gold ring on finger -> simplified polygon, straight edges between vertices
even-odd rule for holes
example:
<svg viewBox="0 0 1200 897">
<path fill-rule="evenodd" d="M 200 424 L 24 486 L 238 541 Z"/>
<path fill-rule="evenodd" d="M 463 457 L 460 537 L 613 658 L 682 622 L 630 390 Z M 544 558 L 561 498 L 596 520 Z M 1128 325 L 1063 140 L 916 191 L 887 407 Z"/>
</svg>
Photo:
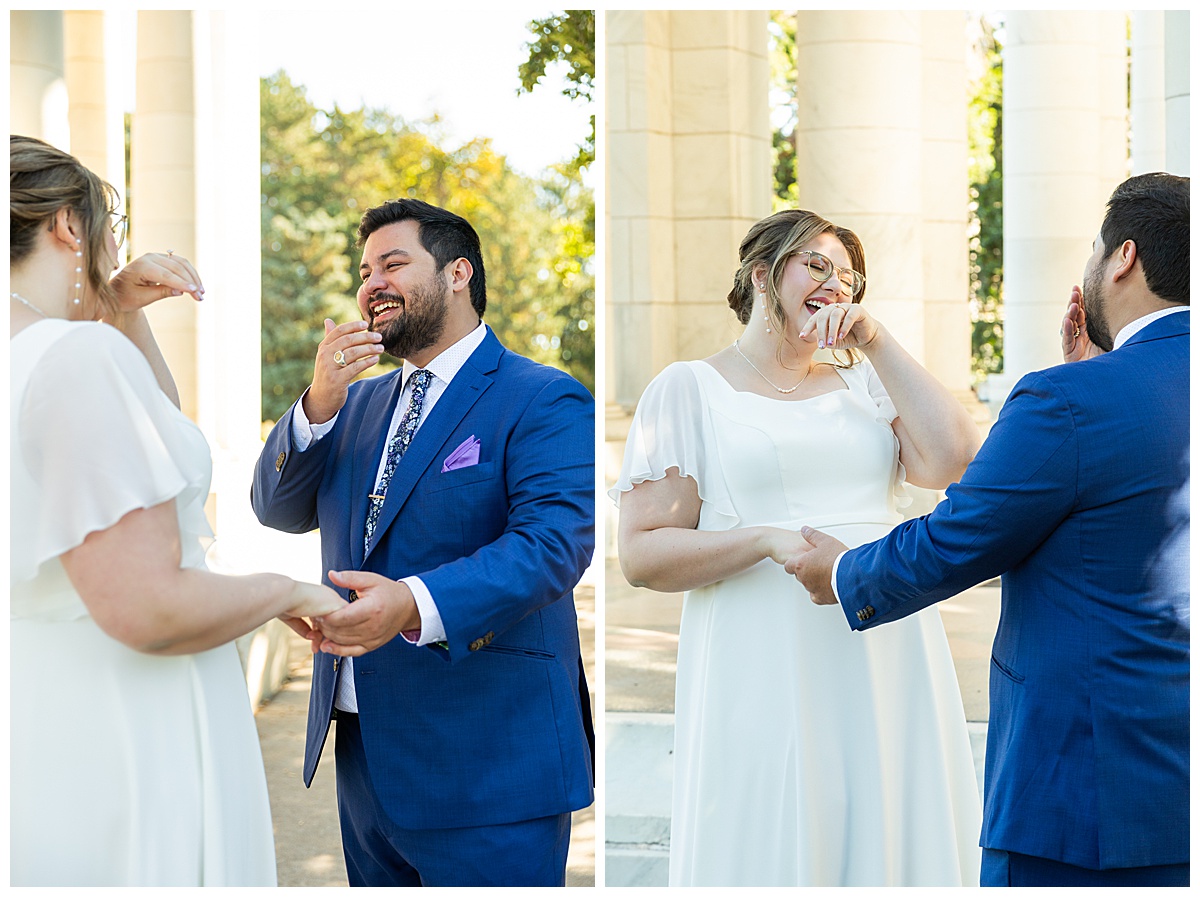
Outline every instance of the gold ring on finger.
<svg viewBox="0 0 1200 897">
<path fill-rule="evenodd" d="M 333 354 L 333 358 L 336 364 L 341 367 L 345 367 L 347 363 L 343 350 L 338 350 Z"/>
<path fill-rule="evenodd" d="M 166 254 L 167 254 L 168 257 L 173 257 L 174 250 L 172 249 L 173 250 L 168 250 Z"/>
</svg>

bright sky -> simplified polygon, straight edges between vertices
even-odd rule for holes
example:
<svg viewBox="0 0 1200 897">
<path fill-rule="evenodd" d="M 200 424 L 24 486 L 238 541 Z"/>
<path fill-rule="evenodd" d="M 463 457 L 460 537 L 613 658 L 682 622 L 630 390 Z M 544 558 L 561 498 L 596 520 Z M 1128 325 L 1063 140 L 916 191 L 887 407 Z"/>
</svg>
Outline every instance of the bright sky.
<svg viewBox="0 0 1200 897">
<path fill-rule="evenodd" d="M 429 8 L 336 12 L 299 9 L 260 13 L 259 73 L 265 76 L 283 67 L 295 83 L 305 86 L 311 102 L 327 110 L 336 100 L 343 108 L 380 107 L 413 122 L 439 113 L 446 136 L 458 144 L 482 135 L 521 172 L 535 174 L 574 155 L 574 147 L 587 136 L 590 110 L 583 101 L 572 102 L 562 95 L 561 73 L 551 70 L 532 93 L 517 94 L 519 64 L 528 56 L 524 45 L 532 39 L 525 24 L 552 12 L 544 8 L 460 9 Z M 135 20 L 132 11 L 119 31 L 132 36 Z"/>
</svg>

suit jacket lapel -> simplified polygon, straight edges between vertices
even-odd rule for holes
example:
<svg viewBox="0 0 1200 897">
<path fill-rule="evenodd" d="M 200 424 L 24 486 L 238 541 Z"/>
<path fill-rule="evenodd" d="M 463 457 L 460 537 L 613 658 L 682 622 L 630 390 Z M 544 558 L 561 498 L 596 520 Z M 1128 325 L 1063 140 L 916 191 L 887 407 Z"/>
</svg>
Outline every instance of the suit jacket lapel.
<svg viewBox="0 0 1200 897">
<path fill-rule="evenodd" d="M 420 477 L 424 474 L 456 428 L 492 382 L 491 373 L 495 370 L 502 348 L 490 328 L 483 342 L 458 372 L 414 436 L 393 477 L 367 555 L 372 551 L 409 496 Z M 364 532 L 366 511 L 364 507 L 358 532 Z"/>
<path fill-rule="evenodd" d="M 369 503 L 369 495 L 373 492 L 385 445 L 391 434 L 389 430 L 395 407 L 402 389 L 402 372 L 397 370 L 391 377 L 391 383 L 381 383 L 368 400 L 366 408 L 358 423 L 358 431 L 354 445 L 349 527 L 350 555 L 353 568 L 360 568 L 365 557 L 364 544 L 365 525 Z"/>
</svg>

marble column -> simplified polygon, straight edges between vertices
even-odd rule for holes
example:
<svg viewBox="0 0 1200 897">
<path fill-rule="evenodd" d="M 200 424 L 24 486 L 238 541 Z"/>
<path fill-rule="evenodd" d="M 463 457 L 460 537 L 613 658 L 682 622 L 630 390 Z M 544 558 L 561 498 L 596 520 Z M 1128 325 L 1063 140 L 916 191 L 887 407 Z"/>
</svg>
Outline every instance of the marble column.
<svg viewBox="0 0 1200 897">
<path fill-rule="evenodd" d="M 919 361 L 926 359 L 926 332 L 924 260 L 922 89 L 922 12 L 834 12 L 804 11 L 797 13 L 797 175 L 799 204 L 857 232 L 867 252 L 867 301 L 873 313 Z"/>
<path fill-rule="evenodd" d="M 633 407 L 646 383 L 671 361 L 711 354 L 733 337 L 737 323 L 725 303 L 737 257 L 737 246 L 749 225 L 770 212 L 770 132 L 767 101 L 766 18 L 764 12 L 613 12 L 607 13 L 608 229 L 610 241 L 608 291 L 610 366 L 609 394 L 620 406 Z"/>
<path fill-rule="evenodd" d="M 675 290 L 674 250 L 672 116 L 670 13 L 662 11 L 613 11 L 606 13 L 606 196 L 607 214 L 605 220 L 609 250 L 606 254 L 606 393 L 610 403 L 631 411 L 647 382 L 669 361 L 677 358 L 672 302 Z"/>
<path fill-rule="evenodd" d="M 135 257 L 149 251 L 164 252 L 170 249 L 198 264 L 196 225 L 197 188 L 195 139 L 196 135 L 192 12 L 184 11 L 141 11 L 137 18 L 136 110 L 131 127 L 131 255 Z M 197 374 L 197 311 L 193 301 L 180 299 L 155 303 L 146 309 L 157 339 L 175 378 L 184 414 L 199 421 L 199 384 Z"/>
<path fill-rule="evenodd" d="M 1078 284 L 1102 217 L 1103 204 L 1098 195 L 1101 181 L 1101 111 L 1099 24 L 1094 12 L 1008 12 L 1004 53 L 1004 126 L 1005 368 L 1003 374 L 989 378 L 990 399 L 1003 400 L 1021 375 L 1062 361 L 1058 330 L 1073 284 Z"/>
<path fill-rule="evenodd" d="M 41 139 L 63 150 L 69 150 L 70 142 L 67 93 L 64 77 L 63 13 L 55 10 L 14 10 L 9 13 L 10 35 L 10 133 Z"/>
<path fill-rule="evenodd" d="M 1165 59 L 1164 84 L 1166 104 L 1166 141 L 1165 154 L 1166 170 L 1177 175 L 1190 176 L 1190 10 L 1169 10 L 1164 13 Z"/>
<path fill-rule="evenodd" d="M 112 183 L 123 194 L 123 163 L 120 180 L 111 181 L 113 169 L 110 163 L 109 125 L 112 118 L 109 113 L 104 35 L 104 12 L 96 10 L 68 10 L 63 13 L 64 72 L 70 102 L 68 115 L 71 137 L 71 152 L 87 167 Z"/>
<path fill-rule="evenodd" d="M 1098 59 L 1096 80 L 1098 95 L 1099 124 L 1097 197 L 1102 209 L 1114 189 L 1129 177 L 1129 114 L 1128 91 L 1130 66 L 1127 45 L 1128 21 L 1126 14 L 1120 11 L 1103 11 L 1092 14 L 1096 17 Z M 1095 229 L 1099 230 L 1100 219 L 1097 219 Z"/>
<path fill-rule="evenodd" d="M 922 12 L 922 234 L 926 368 L 982 421 L 988 414 L 971 389 L 971 332 L 967 235 L 968 219 L 966 23 L 963 12 Z"/>
<path fill-rule="evenodd" d="M 1164 59 L 1164 12 L 1160 10 L 1144 10 L 1131 12 L 1130 91 L 1130 107 L 1131 130 L 1130 141 L 1131 173 L 1137 174 L 1166 170 L 1165 68 Z"/>
</svg>

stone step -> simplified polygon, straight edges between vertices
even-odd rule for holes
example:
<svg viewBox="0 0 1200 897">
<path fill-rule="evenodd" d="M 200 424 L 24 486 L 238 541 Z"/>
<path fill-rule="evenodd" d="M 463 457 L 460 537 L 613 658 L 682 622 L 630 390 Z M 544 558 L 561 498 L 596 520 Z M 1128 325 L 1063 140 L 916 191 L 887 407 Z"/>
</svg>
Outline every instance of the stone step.
<svg viewBox="0 0 1200 897">
<path fill-rule="evenodd" d="M 605 886 L 666 886 L 668 876 L 671 798 L 673 767 L 673 713 L 610 712 L 605 714 Z M 987 722 L 967 722 L 981 800 Z"/>
</svg>

